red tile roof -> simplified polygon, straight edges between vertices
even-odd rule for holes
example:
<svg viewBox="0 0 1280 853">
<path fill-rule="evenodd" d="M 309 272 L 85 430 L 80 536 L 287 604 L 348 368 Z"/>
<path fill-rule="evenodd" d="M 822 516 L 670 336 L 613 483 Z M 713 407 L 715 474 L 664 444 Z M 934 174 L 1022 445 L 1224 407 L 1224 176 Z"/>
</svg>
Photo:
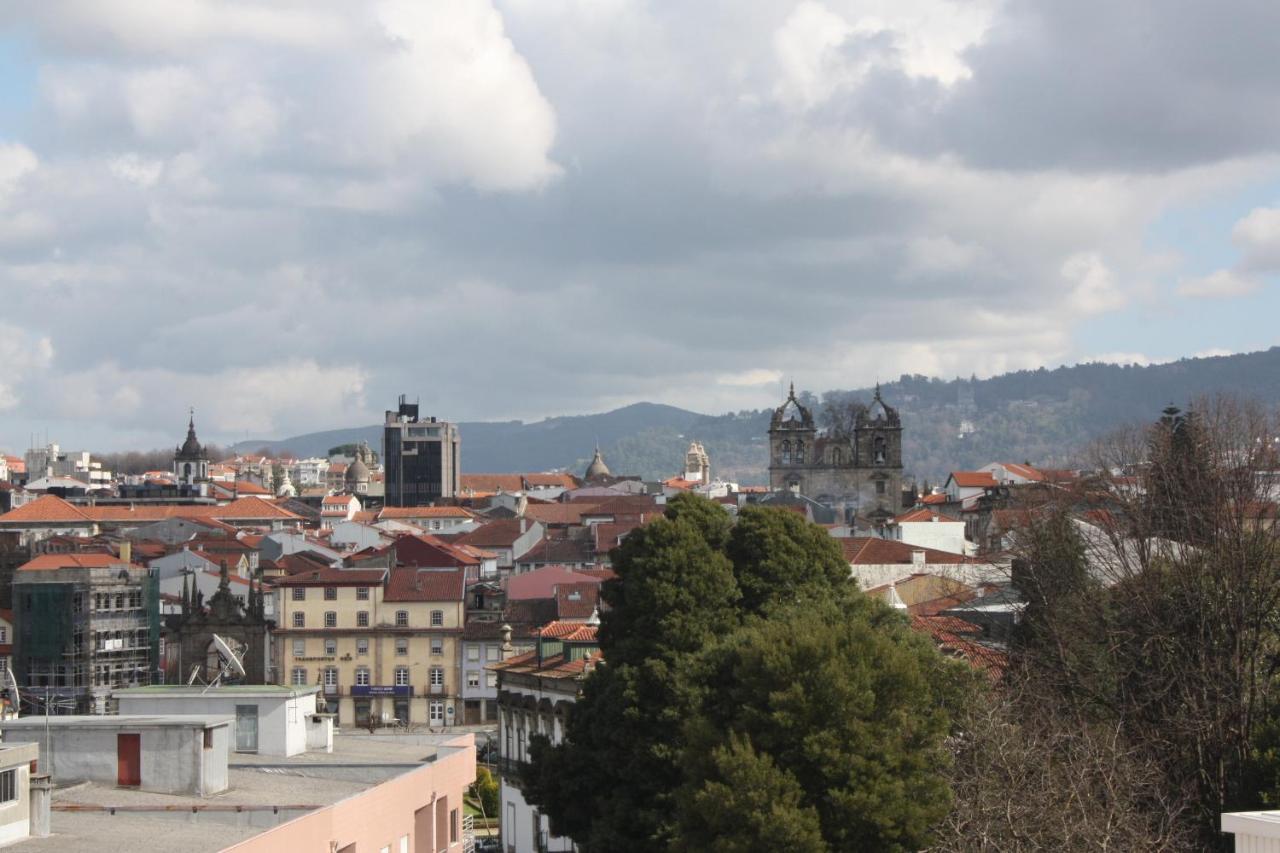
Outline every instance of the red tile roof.
<svg viewBox="0 0 1280 853">
<path fill-rule="evenodd" d="M 555 621 L 541 628 L 538 632 L 537 637 L 547 639 L 557 639 L 567 642 L 596 642 L 597 626 L 585 624 L 581 622 L 565 621 Z"/>
<path fill-rule="evenodd" d="M 950 479 L 955 481 L 958 486 L 963 487 L 978 487 L 982 488 L 989 487 L 994 487 L 998 485 L 993 476 L 990 472 L 982 471 L 978 472 L 972 471 L 956 471 L 950 473 Z"/>
<path fill-rule="evenodd" d="M 281 587 L 306 586 L 372 586 L 381 584 L 386 573 L 384 569 L 347 569 L 321 568 L 272 579 L 273 585 Z"/>
<path fill-rule="evenodd" d="M 948 502 L 949 498 L 945 493 L 939 493 L 937 494 L 931 494 L 923 496 L 920 500 L 921 503 L 926 505 L 939 504 L 944 504 Z"/>
<path fill-rule="evenodd" d="M 88 524 L 93 522 L 82 510 L 54 495 L 46 494 L 22 506 L 0 515 L 0 523 L 58 523 L 79 522 Z"/>
<path fill-rule="evenodd" d="M 909 510 L 896 517 L 894 521 L 899 523 L 910 522 L 957 522 L 961 520 L 936 510 L 922 507 Z"/>
<path fill-rule="evenodd" d="M 439 601 L 462 601 L 465 591 L 465 569 L 426 569 L 397 567 L 390 571 L 383 599 L 388 602 Z"/>
<path fill-rule="evenodd" d="M 605 579 L 598 571 L 590 574 L 561 567 L 545 567 L 531 571 L 510 576 L 504 580 L 508 600 L 535 599 L 550 599 L 555 597 L 555 591 L 558 585 L 586 582 L 598 584 Z"/>
<path fill-rule="evenodd" d="M 951 564 L 976 562 L 962 555 L 928 548 L 921 548 L 902 542 L 874 537 L 840 537 L 836 539 L 840 544 L 846 559 L 853 565 L 909 564 L 914 562 L 913 551 L 924 551 L 926 564 Z"/>
<path fill-rule="evenodd" d="M 420 507 L 385 507 L 378 513 L 377 520 L 393 520 L 423 518 L 464 518 L 469 519 L 474 517 L 474 513 L 462 507 L 444 506 L 424 506 Z"/>
<path fill-rule="evenodd" d="M 499 519 L 486 522 L 476 529 L 463 534 L 455 541 L 459 544 L 463 544 L 481 548 L 511 548 L 517 538 L 527 532 L 521 530 L 521 520 L 517 518 L 511 519 Z"/>
<path fill-rule="evenodd" d="M 69 553 L 65 554 L 45 554 L 37 556 L 19 567 L 19 571 L 48 570 L 55 570 L 63 568 L 109 568 L 122 567 L 124 564 L 119 557 L 111 554 L 91 553 Z"/>
</svg>

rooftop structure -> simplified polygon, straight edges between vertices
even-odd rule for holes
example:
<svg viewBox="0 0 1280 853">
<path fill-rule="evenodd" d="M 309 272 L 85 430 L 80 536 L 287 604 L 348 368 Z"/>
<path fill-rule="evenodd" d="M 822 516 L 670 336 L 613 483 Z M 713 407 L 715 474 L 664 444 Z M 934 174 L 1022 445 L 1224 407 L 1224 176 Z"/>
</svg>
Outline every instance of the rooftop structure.
<svg viewBox="0 0 1280 853">
<path fill-rule="evenodd" d="M 373 736 L 355 734 L 336 737 L 333 753 L 311 752 L 289 758 L 239 754 L 228 765 L 228 788 L 215 798 L 154 793 L 97 782 L 56 790 L 53 797 L 51 837 L 26 841 L 21 850 L 55 853 L 135 853 L 140 850 L 179 850 L 183 853 L 275 853 L 299 850 L 425 850 L 461 853 L 470 841 L 470 822 L 463 811 L 462 796 L 475 774 L 475 753 L 472 735 L 427 735 Z"/>
</svg>

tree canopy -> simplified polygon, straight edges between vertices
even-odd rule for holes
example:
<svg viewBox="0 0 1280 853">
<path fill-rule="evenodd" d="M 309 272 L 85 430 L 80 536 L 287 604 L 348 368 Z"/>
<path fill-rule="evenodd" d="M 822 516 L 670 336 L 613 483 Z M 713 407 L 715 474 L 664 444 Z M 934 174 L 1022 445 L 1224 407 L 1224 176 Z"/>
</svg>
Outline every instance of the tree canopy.
<svg viewBox="0 0 1280 853">
<path fill-rule="evenodd" d="M 666 517 L 633 532 L 614 554 L 615 579 L 605 583 L 600 642 L 606 660 L 584 680 L 582 696 L 569 714 L 563 743 L 535 740 L 525 781 L 526 797 L 548 815 L 555 833 L 571 836 L 584 851 L 757 850 L 763 838 L 792 850 L 912 850 L 929 840 L 929 828 L 947 812 L 946 749 L 950 709 L 970 677 L 964 666 L 944 659 L 894 611 L 858 592 L 836 545 L 825 531 L 782 509 L 744 508 L 735 524 L 719 505 L 689 495 L 673 500 Z"/>
</svg>

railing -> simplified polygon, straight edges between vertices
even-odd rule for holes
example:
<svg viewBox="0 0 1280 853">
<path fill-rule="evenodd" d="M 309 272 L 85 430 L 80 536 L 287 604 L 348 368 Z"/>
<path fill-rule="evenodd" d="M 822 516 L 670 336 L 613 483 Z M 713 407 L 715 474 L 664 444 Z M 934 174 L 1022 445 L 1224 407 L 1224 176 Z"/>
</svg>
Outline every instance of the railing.
<svg viewBox="0 0 1280 853">
<path fill-rule="evenodd" d="M 432 684 L 428 686 L 428 695 L 443 695 L 445 692 L 445 685 L 439 684 Z"/>
<path fill-rule="evenodd" d="M 329 696 L 342 696 L 342 687 L 339 685 L 331 685 L 325 684 L 323 688 L 324 695 Z"/>
<path fill-rule="evenodd" d="M 462 835 L 463 853 L 473 853 L 475 844 L 474 823 L 474 816 L 470 814 L 464 814 L 462 824 Z"/>
</svg>

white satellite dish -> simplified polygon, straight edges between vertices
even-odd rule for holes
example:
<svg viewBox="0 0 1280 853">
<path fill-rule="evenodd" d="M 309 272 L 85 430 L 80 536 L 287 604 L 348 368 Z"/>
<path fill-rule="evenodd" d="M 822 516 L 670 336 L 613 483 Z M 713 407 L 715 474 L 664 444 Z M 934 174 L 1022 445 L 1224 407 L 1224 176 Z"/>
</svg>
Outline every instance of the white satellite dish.
<svg viewBox="0 0 1280 853">
<path fill-rule="evenodd" d="M 5 674 L 7 677 L 8 689 L 11 694 L 12 710 L 11 712 L 14 719 L 18 718 L 20 713 L 20 697 L 17 680 L 14 675 L 11 667 L 6 661 L 5 670 Z"/>
<path fill-rule="evenodd" d="M 200 676 L 200 664 L 193 664 L 187 683 L 187 685 L 193 685 Z"/>
<path fill-rule="evenodd" d="M 204 691 L 219 684 L 223 680 L 224 676 L 232 678 L 240 678 L 246 676 L 246 671 L 241 659 L 228 642 L 216 634 L 212 634 L 212 643 L 220 659 L 221 664 L 218 674 Z"/>
</svg>

